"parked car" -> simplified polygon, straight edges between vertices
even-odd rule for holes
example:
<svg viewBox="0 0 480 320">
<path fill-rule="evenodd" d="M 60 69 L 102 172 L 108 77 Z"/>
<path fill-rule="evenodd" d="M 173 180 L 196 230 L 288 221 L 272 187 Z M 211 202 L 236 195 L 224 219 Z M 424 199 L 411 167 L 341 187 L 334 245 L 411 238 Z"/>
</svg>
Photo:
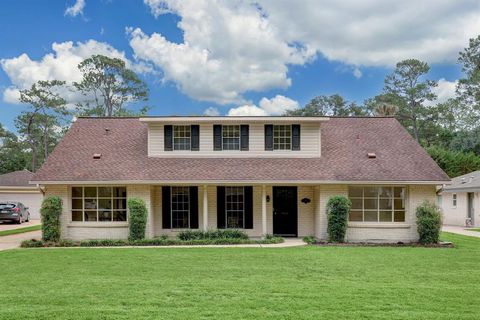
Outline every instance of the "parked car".
<svg viewBox="0 0 480 320">
<path fill-rule="evenodd" d="M 24 206 L 21 202 L 0 202 L 0 221 L 7 221 L 14 222 L 20 224 L 23 222 L 28 222 L 30 218 L 30 214 L 28 210 L 29 208 Z"/>
</svg>

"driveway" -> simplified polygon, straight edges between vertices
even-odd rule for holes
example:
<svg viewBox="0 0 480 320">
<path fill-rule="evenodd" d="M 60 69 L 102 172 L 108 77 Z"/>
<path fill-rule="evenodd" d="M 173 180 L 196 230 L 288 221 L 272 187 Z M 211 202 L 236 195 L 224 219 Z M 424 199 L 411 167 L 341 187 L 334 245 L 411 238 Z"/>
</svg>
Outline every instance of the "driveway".
<svg viewBox="0 0 480 320">
<path fill-rule="evenodd" d="M 0 222 L 0 231 L 17 229 L 31 226 L 40 225 L 42 221 L 38 220 L 30 220 L 29 222 L 25 222 L 21 224 L 17 224 L 8 222 Z"/>
<path fill-rule="evenodd" d="M 468 228 L 464 227 L 456 226 L 445 226 L 445 224 L 442 228 L 442 231 L 447 232 L 463 235 L 475 237 L 479 237 L 480 239 L 480 232 L 476 231 L 469 231 Z"/>
<path fill-rule="evenodd" d="M 41 237 L 41 231 L 40 230 L 18 234 L 0 237 L 0 251 L 5 250 L 12 249 L 20 247 L 21 242 L 25 240 L 29 240 L 33 238 L 38 239 L 42 238 Z"/>
</svg>

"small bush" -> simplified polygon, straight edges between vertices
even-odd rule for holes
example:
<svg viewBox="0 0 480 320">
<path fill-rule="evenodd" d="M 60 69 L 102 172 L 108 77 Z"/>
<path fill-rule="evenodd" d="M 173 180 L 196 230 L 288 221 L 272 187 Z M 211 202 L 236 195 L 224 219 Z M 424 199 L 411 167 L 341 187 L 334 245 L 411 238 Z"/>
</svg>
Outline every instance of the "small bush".
<svg viewBox="0 0 480 320">
<path fill-rule="evenodd" d="M 56 196 L 49 196 L 43 200 L 42 205 L 40 211 L 41 215 L 42 229 L 42 239 L 45 241 L 58 241 L 60 238 L 60 216 L 62 212 L 62 201 L 60 197 Z"/>
<path fill-rule="evenodd" d="M 214 230 L 210 230 L 206 231 L 198 230 L 186 230 L 181 232 L 176 236 L 180 240 L 192 240 L 215 239 L 248 239 L 248 235 L 244 231 L 233 229 L 218 229 Z"/>
<path fill-rule="evenodd" d="M 433 244 L 438 243 L 442 224 L 442 219 L 440 209 L 434 204 L 425 200 L 416 210 L 417 222 L 417 230 L 419 234 L 419 242 L 422 244 Z"/>
<path fill-rule="evenodd" d="M 308 244 L 315 244 L 317 241 L 315 237 L 313 236 L 305 236 L 303 239 L 304 242 Z"/>
<path fill-rule="evenodd" d="M 21 246 L 23 248 L 31 248 L 42 247 L 44 246 L 43 241 L 35 240 L 36 239 L 32 239 L 30 240 L 26 240 L 22 241 Z"/>
<path fill-rule="evenodd" d="M 147 219 L 147 209 L 145 203 L 142 199 L 133 198 L 128 199 L 129 219 L 129 240 L 139 240 L 145 238 L 145 231 Z"/>
<path fill-rule="evenodd" d="M 351 205 L 351 201 L 347 198 L 343 196 L 335 196 L 330 198 L 327 204 L 328 224 L 327 230 L 330 242 L 344 242 L 347 228 L 348 219 L 348 215 Z"/>
</svg>

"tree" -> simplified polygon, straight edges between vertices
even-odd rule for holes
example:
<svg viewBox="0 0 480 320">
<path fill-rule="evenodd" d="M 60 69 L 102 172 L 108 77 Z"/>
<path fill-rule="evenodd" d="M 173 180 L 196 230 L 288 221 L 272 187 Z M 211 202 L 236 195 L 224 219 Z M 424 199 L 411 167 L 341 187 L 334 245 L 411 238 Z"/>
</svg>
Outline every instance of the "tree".
<svg viewBox="0 0 480 320">
<path fill-rule="evenodd" d="M 466 78 L 459 79 L 456 91 L 460 100 L 468 114 L 468 127 L 478 127 L 480 119 L 480 35 L 469 40 L 469 46 L 459 53 L 458 61 L 462 66 L 462 70 Z"/>
<path fill-rule="evenodd" d="M 371 115 L 383 117 L 391 116 L 395 116 L 398 110 L 397 104 L 399 103 L 397 95 L 387 94 L 381 94 L 371 98 L 364 101 L 364 107 Z"/>
<path fill-rule="evenodd" d="M 125 108 L 125 104 L 133 102 L 144 101 L 148 101 L 148 89 L 145 83 L 131 70 L 127 68 L 123 60 L 116 58 L 111 58 L 101 55 L 95 55 L 86 59 L 77 66 L 83 75 L 82 80 L 74 83 L 74 87 L 85 96 L 85 100 L 77 104 L 77 108 L 80 113 L 84 115 L 99 116 L 118 116 L 132 114 Z M 145 113 L 147 109 L 144 107 L 140 112 Z"/>
<path fill-rule="evenodd" d="M 472 152 L 456 152 L 437 146 L 427 148 L 427 152 L 446 173 L 450 177 L 454 177 L 466 174 L 480 169 L 480 157 Z"/>
<path fill-rule="evenodd" d="M 11 132 L 3 128 L 3 127 L 0 123 L 0 174 L 11 172 L 24 169 L 26 166 L 26 155 L 23 150 L 22 145 L 18 140 L 17 136 Z"/>
<path fill-rule="evenodd" d="M 353 102 L 346 101 L 342 96 L 336 94 L 329 96 L 318 96 L 314 98 L 307 103 L 304 108 L 293 110 L 287 111 L 284 115 L 291 116 L 363 116 L 368 114 L 365 109 Z"/>
<path fill-rule="evenodd" d="M 424 103 L 435 99 L 436 95 L 431 90 L 437 85 L 436 81 L 428 80 L 422 80 L 430 69 L 427 63 L 414 59 L 407 59 L 396 64 L 396 67 L 392 74 L 388 75 L 385 80 L 384 93 L 392 95 L 396 97 L 398 110 L 397 116 L 404 126 L 412 131 L 414 137 L 419 143 L 421 139 L 421 131 L 426 122 L 431 121 L 432 112 Z"/>
</svg>

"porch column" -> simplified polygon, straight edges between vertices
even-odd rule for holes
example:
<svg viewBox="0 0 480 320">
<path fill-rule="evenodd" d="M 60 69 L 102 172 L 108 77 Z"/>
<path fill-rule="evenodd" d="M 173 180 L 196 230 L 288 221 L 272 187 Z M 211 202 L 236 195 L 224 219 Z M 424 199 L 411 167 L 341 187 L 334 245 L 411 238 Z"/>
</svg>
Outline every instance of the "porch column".
<svg viewBox="0 0 480 320">
<path fill-rule="evenodd" d="M 321 238 L 321 203 L 320 186 L 315 186 L 314 189 L 314 199 L 315 203 L 314 220 L 314 234 L 317 239 Z"/>
<path fill-rule="evenodd" d="M 203 229 L 205 232 L 208 228 L 208 198 L 207 189 L 207 185 L 204 185 L 203 188 Z"/>
<path fill-rule="evenodd" d="M 265 236 L 267 233 L 267 213 L 266 194 L 266 186 L 264 185 L 262 185 L 262 236 Z"/>
</svg>

